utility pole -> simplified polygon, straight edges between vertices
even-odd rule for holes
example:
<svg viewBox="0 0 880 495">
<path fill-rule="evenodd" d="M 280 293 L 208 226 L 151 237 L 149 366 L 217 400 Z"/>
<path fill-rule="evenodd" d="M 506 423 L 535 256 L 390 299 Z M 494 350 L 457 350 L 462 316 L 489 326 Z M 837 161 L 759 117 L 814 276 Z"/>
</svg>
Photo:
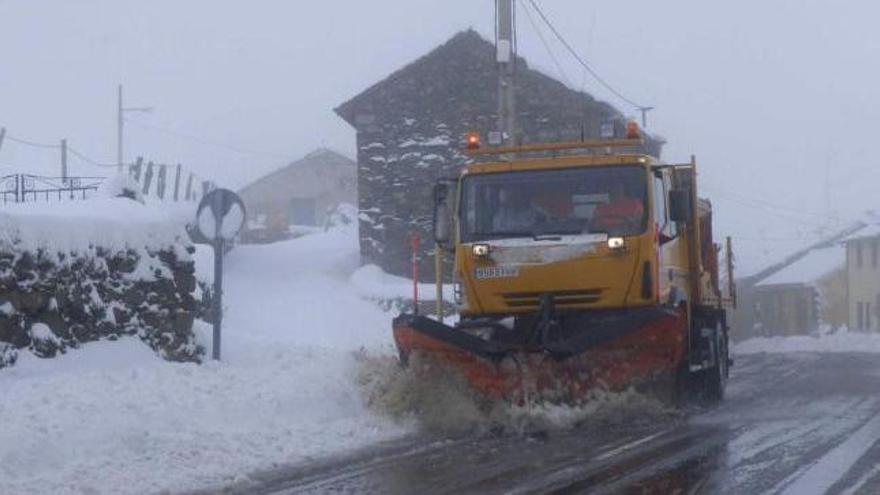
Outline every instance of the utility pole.
<svg viewBox="0 0 880 495">
<path fill-rule="evenodd" d="M 122 84 L 118 84 L 117 127 L 117 160 L 118 172 L 120 175 L 123 171 L 123 127 L 124 123 L 123 114 L 123 88 Z"/>
<path fill-rule="evenodd" d="M 514 48 L 514 10 L 515 6 L 513 0 L 496 0 L 496 21 L 497 25 L 496 58 L 498 65 L 498 127 L 502 134 L 502 139 L 505 144 L 515 144 L 516 135 L 515 118 L 515 96 L 514 73 L 516 54 Z"/>
<path fill-rule="evenodd" d="M 648 106 L 646 107 L 638 107 L 638 108 L 641 113 L 642 127 L 643 129 L 647 129 L 647 122 L 646 117 L 648 112 L 654 109 L 654 107 L 652 106 Z"/>
<path fill-rule="evenodd" d="M 68 177 L 67 154 L 67 143 L 66 139 L 62 139 L 60 144 L 61 156 L 61 173 L 62 183 L 66 183 Z"/>
<path fill-rule="evenodd" d="M 123 137 L 124 119 L 125 112 L 149 112 L 154 109 L 151 107 L 123 107 L 123 88 L 122 84 L 118 84 L 117 113 L 117 159 L 118 173 L 123 173 L 124 167 L 124 156 L 123 151 L 124 141 Z"/>
</svg>

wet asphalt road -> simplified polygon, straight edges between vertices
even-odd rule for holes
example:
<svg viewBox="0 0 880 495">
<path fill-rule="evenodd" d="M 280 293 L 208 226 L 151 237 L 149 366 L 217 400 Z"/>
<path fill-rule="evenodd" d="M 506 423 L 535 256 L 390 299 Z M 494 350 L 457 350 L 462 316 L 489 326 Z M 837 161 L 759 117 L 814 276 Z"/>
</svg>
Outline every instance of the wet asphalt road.
<svg viewBox="0 0 880 495">
<path fill-rule="evenodd" d="M 333 460 L 264 475 L 260 487 L 250 486 L 248 492 L 280 494 L 305 493 L 649 493 L 773 494 L 849 493 L 880 494 L 880 356 L 864 354 L 791 354 L 741 356 L 736 359 L 725 402 L 720 407 L 642 417 L 608 418 L 598 422 L 587 421 L 574 429 L 563 429 L 528 435 L 510 434 L 450 439 L 422 436 Z"/>
</svg>

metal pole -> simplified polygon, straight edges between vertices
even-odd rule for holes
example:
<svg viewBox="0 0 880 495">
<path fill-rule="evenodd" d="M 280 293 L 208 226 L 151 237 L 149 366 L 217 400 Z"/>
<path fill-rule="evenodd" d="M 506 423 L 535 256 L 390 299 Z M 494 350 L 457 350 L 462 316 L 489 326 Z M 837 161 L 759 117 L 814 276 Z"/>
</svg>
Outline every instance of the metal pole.
<svg viewBox="0 0 880 495">
<path fill-rule="evenodd" d="M 4 127 L 2 128 L 0 128 L 0 149 L 2 149 L 2 147 L 6 133 L 6 128 Z"/>
<path fill-rule="evenodd" d="M 118 101 L 117 124 L 117 159 L 118 171 L 121 175 L 123 171 L 123 121 L 124 123 L 123 114 L 123 88 L 122 84 L 118 84 Z"/>
<path fill-rule="evenodd" d="M 647 107 L 639 107 L 641 114 L 642 127 L 643 129 L 647 129 L 647 122 L 646 117 L 648 112 L 654 109 L 654 107 L 649 106 Z"/>
<path fill-rule="evenodd" d="M 417 257 L 419 248 L 420 240 L 419 236 L 417 232 L 413 232 L 411 235 L 411 242 L 412 256 L 411 260 L 412 264 L 413 288 L 413 301 L 414 307 L 413 314 L 418 315 L 419 313 L 419 290 L 418 286 L 419 280 L 418 259 Z"/>
<path fill-rule="evenodd" d="M 442 291 L 443 283 L 443 265 L 442 258 L 443 254 L 440 243 L 435 243 L 435 280 L 436 302 L 436 310 L 438 317 L 438 319 L 442 324 L 444 320 L 443 305 L 443 289 Z"/>
<path fill-rule="evenodd" d="M 498 64 L 498 126 L 503 135 L 503 142 L 509 144 L 515 144 L 515 96 L 514 75 L 515 55 L 513 41 L 514 25 L 513 18 L 514 0 L 496 0 L 497 24 L 496 57 Z"/>
<path fill-rule="evenodd" d="M 61 174 L 62 182 L 66 182 L 68 176 L 67 159 L 67 143 L 66 139 L 61 139 Z"/>
<path fill-rule="evenodd" d="M 218 238 L 214 243 L 214 279 L 213 322 L 213 343 L 212 358 L 219 361 L 221 358 L 221 337 L 222 315 L 222 293 L 223 255 L 224 245 L 223 240 Z M 219 230 L 219 221 L 218 223 L 218 232 Z"/>
<path fill-rule="evenodd" d="M 179 199 L 180 181 L 182 168 L 181 164 L 177 164 L 176 169 L 175 185 L 174 192 L 174 200 L 176 203 Z"/>
<path fill-rule="evenodd" d="M 213 315 L 214 319 L 213 324 L 213 359 L 219 361 L 221 357 L 221 336 L 222 314 L 222 286 L 224 243 L 221 233 L 222 223 L 222 217 L 220 214 L 222 210 L 222 198 L 220 194 L 215 195 L 212 211 L 215 217 L 214 248 L 214 286 Z"/>
</svg>

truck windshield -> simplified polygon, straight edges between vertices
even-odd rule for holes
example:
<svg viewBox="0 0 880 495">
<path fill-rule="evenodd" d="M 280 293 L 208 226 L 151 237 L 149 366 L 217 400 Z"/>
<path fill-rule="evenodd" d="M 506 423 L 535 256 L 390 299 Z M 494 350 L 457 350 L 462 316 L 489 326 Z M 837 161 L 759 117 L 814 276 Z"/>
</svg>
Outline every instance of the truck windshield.
<svg viewBox="0 0 880 495">
<path fill-rule="evenodd" d="M 644 232 L 647 224 L 646 198 L 647 190 L 645 169 L 638 165 L 626 166 L 598 167 L 480 174 L 464 177 L 460 213 L 462 242 L 469 242 L 500 238 L 603 233 L 614 236 L 638 235 Z"/>
</svg>

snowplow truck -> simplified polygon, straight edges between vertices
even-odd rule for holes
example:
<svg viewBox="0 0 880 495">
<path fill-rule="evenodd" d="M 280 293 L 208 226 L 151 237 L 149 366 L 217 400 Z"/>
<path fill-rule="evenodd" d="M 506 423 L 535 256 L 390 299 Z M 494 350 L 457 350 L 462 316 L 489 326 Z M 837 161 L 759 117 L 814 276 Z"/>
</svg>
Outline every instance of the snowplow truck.
<svg viewBox="0 0 880 495">
<path fill-rule="evenodd" d="M 735 302 L 729 237 L 726 243 L 727 286 L 720 289 L 718 258 L 721 249 L 712 239 L 712 209 L 709 201 L 698 198 L 695 160 L 682 164 L 665 164 L 638 152 L 642 132 L 630 124 L 626 138 L 482 148 L 479 136 L 468 134 L 466 153 L 473 158 L 458 178 L 438 181 L 434 189 L 434 234 L 437 247 L 437 287 L 441 290 L 442 252 L 454 253 L 453 282 L 458 322 L 444 324 L 441 303 L 438 318 L 404 313 L 393 320 L 393 335 L 403 364 L 416 356 L 459 371 L 481 394 L 520 402 L 534 398 L 566 402 L 586 399 L 594 390 L 621 390 L 640 383 L 672 385 L 670 390 L 695 392 L 712 400 L 722 400 L 729 370 L 727 311 Z"/>
</svg>

